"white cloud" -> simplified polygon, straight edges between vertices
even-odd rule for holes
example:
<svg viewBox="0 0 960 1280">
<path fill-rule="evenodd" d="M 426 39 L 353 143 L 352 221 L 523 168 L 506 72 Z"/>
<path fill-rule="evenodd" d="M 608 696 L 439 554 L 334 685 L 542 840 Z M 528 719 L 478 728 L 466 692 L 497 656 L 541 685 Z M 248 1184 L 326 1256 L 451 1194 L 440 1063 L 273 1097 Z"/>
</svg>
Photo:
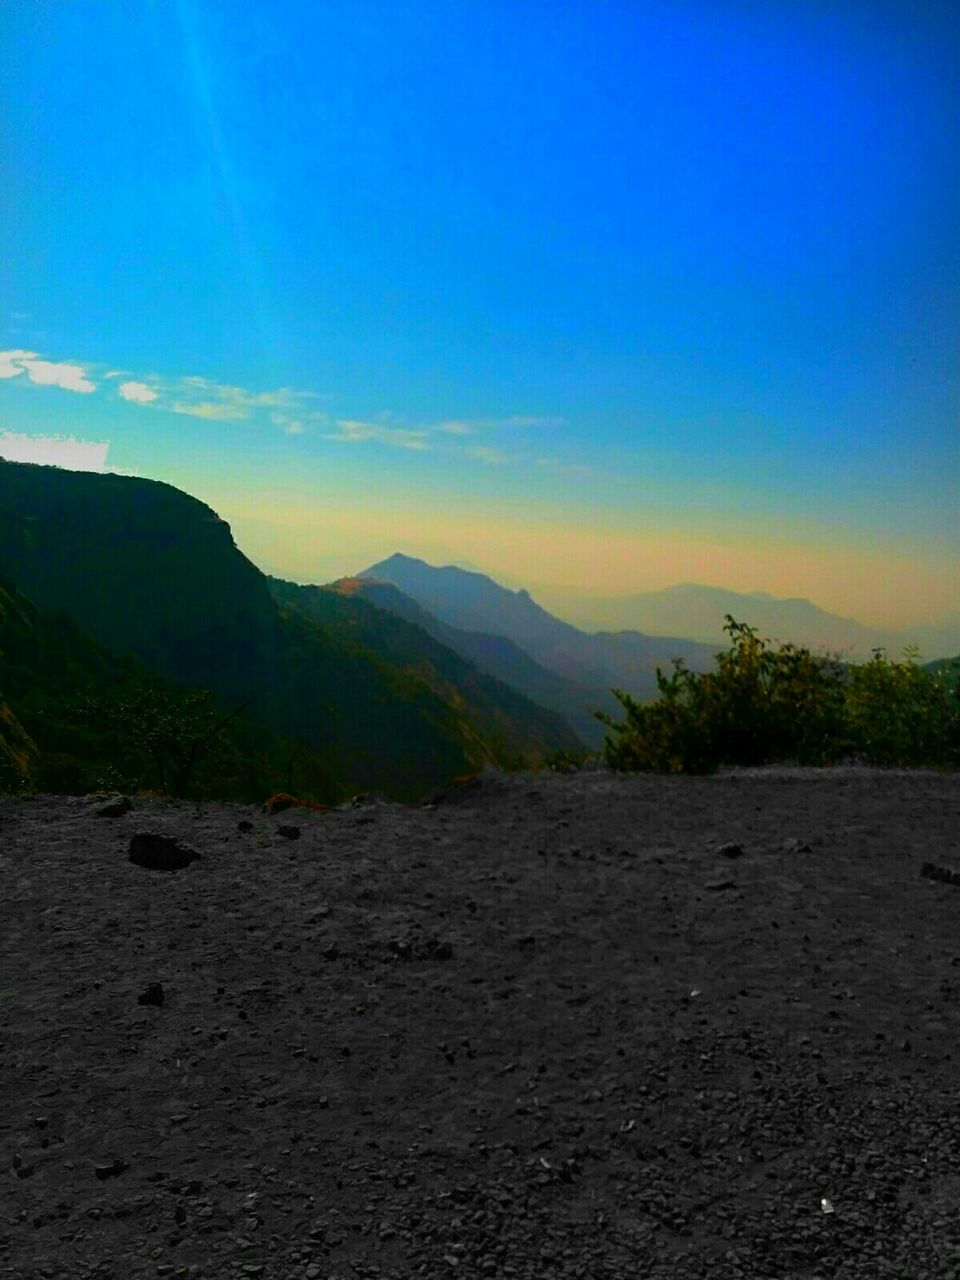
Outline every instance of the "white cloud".
<svg viewBox="0 0 960 1280">
<path fill-rule="evenodd" d="M 158 399 L 157 392 L 145 383 L 138 381 L 128 381 L 119 385 L 118 390 L 121 397 L 126 401 L 141 404 L 148 404 Z"/>
<path fill-rule="evenodd" d="M 595 467 L 579 464 L 567 464 L 552 458 L 541 457 L 537 459 L 537 465 L 560 475 L 577 476 L 588 476 L 596 474 Z"/>
<path fill-rule="evenodd" d="M 328 434 L 326 438 L 339 441 L 357 442 L 370 440 L 396 447 L 419 451 L 427 450 L 426 431 L 386 427 L 376 423 L 342 419 L 337 422 L 338 434 Z"/>
<path fill-rule="evenodd" d="M 178 413 L 212 420 L 233 421 L 247 419 L 260 409 L 281 409 L 296 410 L 307 400 L 314 399 L 313 393 L 282 388 L 261 392 L 253 392 L 238 386 L 223 384 L 198 376 L 187 376 L 170 385 L 169 392 L 175 399 L 167 407 Z"/>
<path fill-rule="evenodd" d="M 518 414 L 500 418 L 456 419 L 446 419 L 435 424 L 432 429 L 449 434 L 463 436 L 477 434 L 481 432 L 525 428 L 550 427 L 561 425 L 565 419 L 560 417 L 523 415 Z"/>
<path fill-rule="evenodd" d="M 23 361 L 36 359 L 36 353 L 24 350 L 9 350 L 0 352 L 0 378 L 10 378 L 18 376 L 26 370 Z"/>
<path fill-rule="evenodd" d="M 437 429 L 446 433 L 461 436 L 476 434 L 478 428 L 475 424 L 462 420 L 447 420 L 441 422 L 437 425 Z"/>
<path fill-rule="evenodd" d="M 90 393 L 96 390 L 95 384 L 87 378 L 85 371 L 81 366 L 66 362 L 54 362 L 36 359 L 23 359 L 22 363 L 31 382 L 43 386 L 54 386 L 64 390 L 81 393 Z"/>
<path fill-rule="evenodd" d="M 565 420 L 560 416 L 539 416 L 515 415 L 498 421 L 495 425 L 506 427 L 526 428 L 531 427 L 550 427 L 562 425 Z"/>
<path fill-rule="evenodd" d="M 299 435 L 306 432 L 308 422 L 314 427 L 328 424 L 328 420 L 325 414 L 314 412 L 294 418 L 285 413 L 272 412 L 270 416 L 271 422 L 286 434 L 291 435 Z"/>
<path fill-rule="evenodd" d="M 36 353 L 23 350 L 7 350 L 0 353 L 0 377 L 11 378 L 25 372 L 30 381 L 40 386 L 54 386 L 74 392 L 87 393 L 97 390 L 95 384 L 87 378 L 85 370 L 81 366 L 67 362 L 53 362 L 40 359 Z"/>
<path fill-rule="evenodd" d="M 249 416 L 248 412 L 244 407 L 227 402 L 207 401 L 188 402 L 184 401 L 175 401 L 168 407 L 175 413 L 211 420 L 224 421 L 233 421 L 245 419 Z"/>
<path fill-rule="evenodd" d="M 78 440 L 74 437 L 50 436 L 29 436 L 7 432 L 0 434 L 0 456 L 9 461 L 59 466 L 70 470 L 100 472 L 107 472 L 106 459 L 111 444 L 107 441 L 94 442 Z"/>
<path fill-rule="evenodd" d="M 505 463 L 507 460 L 507 455 L 501 450 L 495 447 L 487 446 L 473 446 L 465 450 L 469 455 L 477 460 L 496 465 Z"/>
</svg>

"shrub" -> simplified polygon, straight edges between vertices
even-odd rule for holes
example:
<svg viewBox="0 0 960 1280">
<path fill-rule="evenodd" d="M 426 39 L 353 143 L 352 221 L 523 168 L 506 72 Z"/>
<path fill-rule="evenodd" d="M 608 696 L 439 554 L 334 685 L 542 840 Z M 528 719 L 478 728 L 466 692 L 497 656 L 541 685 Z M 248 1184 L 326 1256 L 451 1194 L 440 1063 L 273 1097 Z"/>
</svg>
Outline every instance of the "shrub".
<svg viewBox="0 0 960 1280">
<path fill-rule="evenodd" d="M 92 693 L 77 699 L 75 711 L 79 720 L 97 728 L 105 739 L 115 738 L 120 748 L 119 762 L 111 762 L 110 772 L 138 784 L 142 781 L 133 765 L 137 758 L 147 757 L 160 792 L 176 796 L 193 796 L 196 776 L 212 764 L 224 766 L 230 748 L 224 731 L 246 707 L 223 713 L 210 691 L 182 689 L 158 680 L 152 683 L 134 681 L 105 695 Z"/>
<path fill-rule="evenodd" d="M 875 764 L 910 766 L 959 764 L 960 758 L 960 703 L 945 671 L 934 672 L 917 665 L 915 650 L 908 650 L 902 662 L 890 661 L 883 650 L 875 650 L 872 661 L 851 668 L 846 702 L 850 732 L 859 752 Z"/>
<path fill-rule="evenodd" d="M 855 753 L 881 765 L 953 764 L 960 762 L 960 707 L 943 678 L 918 666 L 912 652 L 901 663 L 889 662 L 881 652 L 862 667 L 844 664 L 836 656 L 819 656 L 792 644 L 781 644 L 775 651 L 750 627 L 727 615 L 724 629 L 730 637 L 730 649 L 718 655 L 715 671 L 694 674 L 678 659 L 670 676 L 657 669 L 659 700 L 643 706 L 622 690 L 613 691 L 627 713 L 621 722 L 599 712 L 597 717 L 614 732 L 605 739 L 606 762 L 617 770 L 704 774 L 726 765 L 755 765 L 788 761 L 804 765 L 829 765 Z"/>
</svg>

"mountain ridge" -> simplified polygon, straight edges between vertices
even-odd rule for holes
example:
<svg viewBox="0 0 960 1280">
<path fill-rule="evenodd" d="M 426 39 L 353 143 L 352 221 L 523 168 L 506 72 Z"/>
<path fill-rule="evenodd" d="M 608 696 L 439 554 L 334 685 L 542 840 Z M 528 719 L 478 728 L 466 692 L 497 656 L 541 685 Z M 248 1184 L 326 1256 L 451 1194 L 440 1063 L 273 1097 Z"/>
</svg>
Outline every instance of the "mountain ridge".
<svg viewBox="0 0 960 1280">
<path fill-rule="evenodd" d="M 1 461 L 0 466 L 0 571 L 37 605 L 66 613 L 92 639 L 117 654 L 129 654 L 166 678 L 209 689 L 230 706 L 256 696 L 256 715 L 270 730 L 294 741 L 302 739 L 319 762 L 325 760 L 331 794 L 376 789 L 393 798 L 410 800 L 486 763 L 507 763 L 503 749 L 483 737 L 459 707 L 414 670 L 402 670 L 329 627 L 321 629 L 292 607 L 281 608 L 270 593 L 267 579 L 236 546 L 227 523 L 202 501 L 162 482 Z M 525 732 L 521 721 L 511 726 L 510 763 L 514 763 Z M 567 727 L 554 744 L 559 749 L 570 743 Z M 543 752 L 545 740 L 527 754 L 532 763 Z"/>
<path fill-rule="evenodd" d="M 328 585 L 346 594 L 359 594 L 382 608 L 414 622 L 449 648 L 464 655 L 482 669 L 518 690 L 537 704 L 559 713 L 584 742 L 597 748 L 602 744 L 604 731 L 590 709 L 603 703 L 609 696 L 609 689 L 583 687 L 540 664 L 524 649 L 505 636 L 488 632 L 464 630 L 444 623 L 392 583 L 375 579 L 354 577 L 340 580 Z"/>
<path fill-rule="evenodd" d="M 895 657 L 915 643 L 929 660 L 960 650 L 960 613 L 931 623 L 899 628 L 876 626 L 826 610 L 804 596 L 779 597 L 765 591 L 739 592 L 709 584 L 679 583 L 661 589 L 622 596 L 569 602 L 567 608 L 575 623 L 598 630 L 638 629 L 649 635 L 682 635 L 706 643 L 723 644 L 723 623 L 726 613 L 760 630 L 766 638 L 787 641 L 816 650 L 842 651 L 860 661 L 868 659 L 873 649 L 881 647 Z"/>
<path fill-rule="evenodd" d="M 716 648 L 678 637 L 654 638 L 635 632 L 592 635 L 555 616 L 534 601 L 526 589 L 513 590 L 501 586 L 486 575 L 458 570 L 453 566 L 436 567 L 416 558 L 397 553 L 357 574 L 357 578 L 387 580 L 445 624 L 466 631 L 479 630 L 504 636 L 522 649 L 541 666 L 580 687 L 600 694 L 599 704 L 582 710 L 598 710 L 617 715 L 622 709 L 611 691 L 614 686 L 624 688 L 641 700 L 656 697 L 656 668 L 669 668 L 674 658 L 681 658 L 694 670 L 708 670 L 714 663 Z"/>
</svg>

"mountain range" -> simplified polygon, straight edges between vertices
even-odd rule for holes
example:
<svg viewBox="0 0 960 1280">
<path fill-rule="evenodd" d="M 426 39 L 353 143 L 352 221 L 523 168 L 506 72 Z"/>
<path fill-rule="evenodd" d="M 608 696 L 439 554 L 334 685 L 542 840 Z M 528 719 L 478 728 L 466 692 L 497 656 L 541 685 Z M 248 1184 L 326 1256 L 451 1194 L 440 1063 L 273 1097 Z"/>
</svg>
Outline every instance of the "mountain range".
<svg viewBox="0 0 960 1280">
<path fill-rule="evenodd" d="M 837 652 L 855 661 L 868 660 L 874 648 L 884 648 L 891 657 L 899 658 L 908 646 L 917 646 L 926 661 L 960 651 L 960 613 L 935 622 L 897 629 L 869 625 L 826 611 L 804 598 L 778 598 L 766 592 L 741 593 L 703 584 L 680 584 L 663 589 L 614 598 L 566 601 L 566 614 L 590 629 L 636 628 L 654 636 L 680 635 L 714 645 L 724 644 L 723 619 L 728 614 L 757 628 L 766 639 L 790 641 L 817 651 Z"/>
<path fill-rule="evenodd" d="M 656 671 L 680 657 L 693 671 L 711 670 L 723 635 L 710 642 L 628 628 L 589 633 L 549 613 L 524 590 L 510 590 L 474 569 L 435 565 L 398 553 L 336 583 L 302 585 L 265 575 L 240 552 L 225 521 L 202 501 L 158 481 L 0 461 L 0 783 L 18 777 L 47 779 L 50 789 L 88 786 L 114 769 L 120 727 L 105 722 L 132 713 L 115 691 L 157 686 L 152 704 L 169 719 L 212 714 L 198 691 L 209 689 L 228 725 L 218 757 L 205 762 L 205 785 L 226 798 L 291 787 L 327 803 L 366 789 L 409 801 L 489 762 L 504 767 L 537 767 L 551 756 L 599 749 L 605 733 L 594 712 L 621 713 L 612 689 L 622 689 L 641 701 L 656 697 Z M 693 628 L 707 604 L 780 639 L 809 644 L 814 633 L 833 651 L 865 643 L 864 630 L 805 601 L 679 587 L 632 598 L 631 609 Z M 108 709 L 100 726 L 77 720 L 78 697 Z M 126 771 L 149 769 L 149 753 L 127 743 Z"/>
<path fill-rule="evenodd" d="M 551 752 L 577 749 L 582 745 L 568 725 L 515 690 L 469 668 L 458 655 L 439 655 L 435 641 L 425 633 L 398 639 L 395 619 L 361 600 L 347 601 L 330 591 L 335 605 L 322 617 L 296 589 L 277 600 L 268 580 L 236 547 L 227 524 L 203 503 L 165 483 L 135 478 L 0 461 L 0 573 L 39 611 L 46 629 L 56 628 L 56 615 L 110 655 L 128 655 L 160 677 L 214 692 L 226 710 L 252 701 L 251 716 L 282 740 L 303 744 L 311 786 L 326 799 L 368 789 L 407 801 L 489 762 L 506 766 L 535 765 Z M 24 702 L 6 694 L 9 713 L 42 750 L 43 727 Z M 0 692 L 10 680 L 9 662 L 0 671 Z M 87 681 L 88 671 L 74 663 L 78 684 Z"/>
<path fill-rule="evenodd" d="M 448 628 L 446 642 L 453 647 L 469 645 L 474 660 L 509 679 L 507 661 L 514 661 L 514 649 L 519 649 L 535 662 L 537 670 L 514 666 L 512 679 L 524 681 L 525 692 L 564 713 L 594 747 L 602 741 L 603 731 L 589 714 L 594 709 L 616 714 L 622 710 L 610 689 L 623 688 L 642 700 L 656 696 L 656 668 L 669 668 L 673 658 L 682 658 L 691 669 L 702 672 L 712 667 L 717 647 L 678 637 L 652 637 L 633 630 L 590 634 L 550 614 L 532 599 L 526 590 L 511 591 L 481 573 L 450 566 L 441 567 L 398 553 L 356 575 L 364 583 L 392 585 Z M 381 592 L 377 600 L 384 608 L 396 607 L 396 599 Z M 563 686 L 546 687 L 543 671 L 563 680 Z M 479 634 L 485 638 L 480 642 L 462 637 Z M 504 649 L 504 640 L 511 643 L 511 650 Z"/>
</svg>

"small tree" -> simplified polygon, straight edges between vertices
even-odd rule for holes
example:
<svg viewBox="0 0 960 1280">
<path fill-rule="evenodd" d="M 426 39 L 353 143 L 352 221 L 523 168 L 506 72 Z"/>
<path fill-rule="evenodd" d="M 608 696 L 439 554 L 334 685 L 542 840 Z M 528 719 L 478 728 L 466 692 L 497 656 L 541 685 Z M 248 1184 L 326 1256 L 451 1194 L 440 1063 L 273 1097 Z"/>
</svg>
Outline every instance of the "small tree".
<svg viewBox="0 0 960 1280">
<path fill-rule="evenodd" d="M 872 661 L 863 665 L 845 664 L 833 656 L 815 656 L 806 649 L 787 643 L 774 650 L 750 627 L 727 615 L 724 629 L 732 639 L 728 651 L 717 655 L 717 670 L 702 674 L 692 673 L 677 659 L 672 677 L 657 671 L 659 701 L 643 706 L 619 689 L 613 691 L 627 712 L 623 722 L 596 713 L 615 733 L 605 741 L 606 760 L 614 769 L 704 773 L 725 765 L 754 765 L 786 760 L 806 765 L 828 765 L 856 753 L 877 765 L 944 766 L 960 764 L 960 701 L 946 676 L 919 667 L 915 651 L 908 650 L 902 662 L 889 662 L 882 650 L 875 651 Z"/>
<path fill-rule="evenodd" d="M 221 711 L 211 691 L 183 689 L 161 682 L 149 683 L 135 681 L 109 694 L 90 694 L 79 699 L 76 708 L 78 717 L 104 734 L 118 739 L 126 754 L 135 756 L 145 754 L 153 764 L 159 789 L 167 795 L 187 796 L 200 763 L 209 763 L 213 750 L 224 741 L 225 730 L 253 703 L 252 699 L 228 712 Z"/>
<path fill-rule="evenodd" d="M 644 706 L 619 689 L 613 692 L 628 713 L 621 723 L 599 712 L 597 717 L 614 730 L 616 737 L 605 740 L 606 761 L 616 769 L 668 772 L 708 773 L 725 764 L 754 765 L 787 758 L 805 764 L 826 764 L 843 741 L 842 667 L 836 658 L 816 656 L 789 643 L 773 651 L 754 629 L 727 616 L 724 629 L 732 640 L 728 651 L 718 654 L 716 671 L 694 674 L 677 658 L 672 676 L 656 670 L 660 700 Z"/>
</svg>

